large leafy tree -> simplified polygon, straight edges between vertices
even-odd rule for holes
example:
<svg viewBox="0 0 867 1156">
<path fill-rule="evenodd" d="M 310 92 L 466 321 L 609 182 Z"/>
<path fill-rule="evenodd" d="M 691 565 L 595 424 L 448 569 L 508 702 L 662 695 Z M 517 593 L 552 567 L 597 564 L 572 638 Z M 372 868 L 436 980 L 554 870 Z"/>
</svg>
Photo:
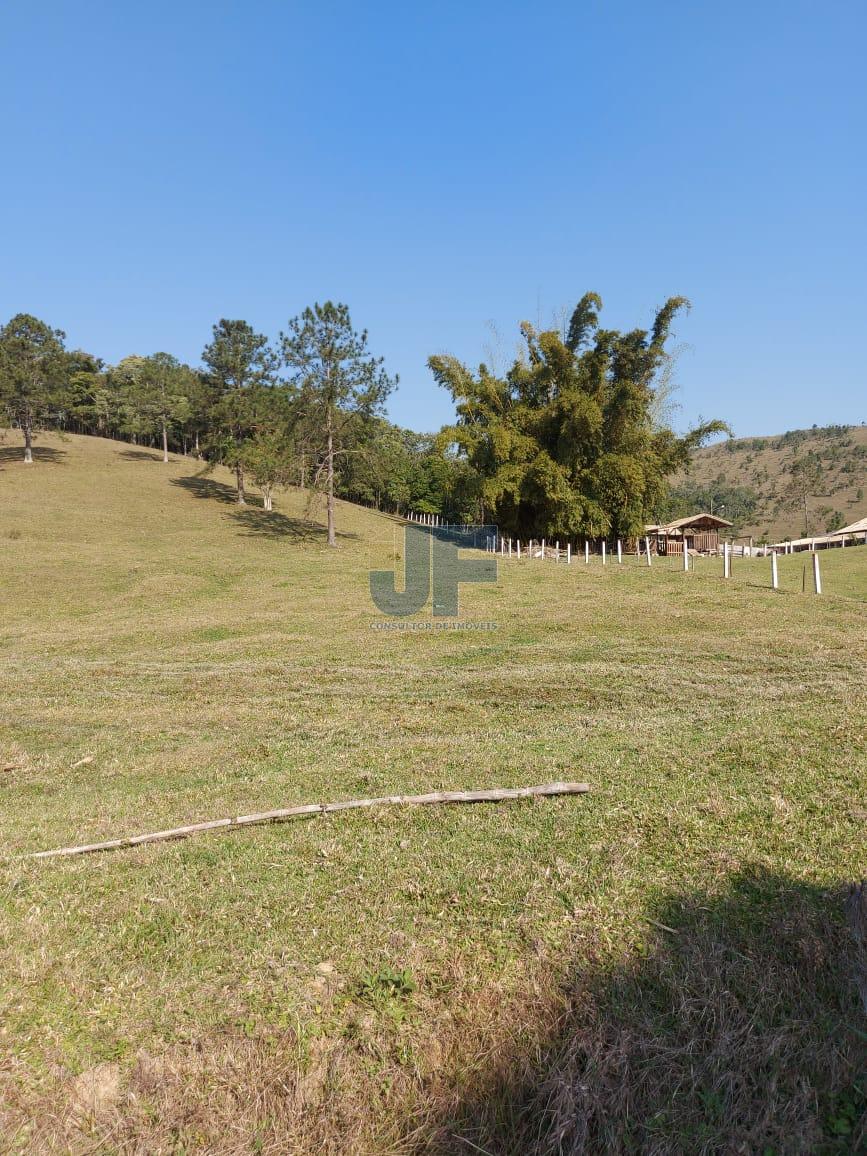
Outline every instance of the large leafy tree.
<svg viewBox="0 0 867 1156">
<path fill-rule="evenodd" d="M 671 298 L 657 313 L 650 330 L 615 331 L 599 327 L 600 297 L 588 292 L 576 306 L 564 335 L 552 330 L 538 332 L 526 322 L 521 327 L 525 348 L 504 376 L 496 376 L 483 365 L 474 373 L 452 356 L 434 356 L 428 362 L 437 381 L 451 392 L 457 407 L 457 422 L 440 433 L 440 444 L 456 446 L 478 478 L 476 516 L 483 520 L 494 517 L 506 531 L 552 537 L 635 537 L 641 533 L 653 507 L 659 503 L 671 474 L 688 464 L 690 451 L 712 434 L 728 430 L 722 421 L 704 422 L 681 438 L 660 421 L 655 384 L 669 357 L 665 348 L 675 314 L 688 304 L 684 298 Z"/>
<path fill-rule="evenodd" d="M 379 417 L 368 419 L 359 418 L 350 424 L 344 434 L 344 447 L 348 452 L 343 455 L 336 468 L 335 490 L 340 496 L 381 509 L 399 511 L 405 507 L 409 494 L 408 479 L 413 463 L 412 453 L 407 441 L 407 432 Z"/>
<path fill-rule="evenodd" d="M 197 457 L 201 457 L 201 440 L 206 436 L 210 421 L 210 415 L 216 404 L 215 385 L 205 372 L 198 371 L 193 373 L 186 386 L 185 393 L 189 403 L 189 408 L 186 420 L 181 423 L 180 431 L 185 455 L 189 445 Z"/>
<path fill-rule="evenodd" d="M 24 461 L 31 464 L 33 433 L 43 422 L 56 402 L 56 394 L 63 381 L 66 367 L 65 334 L 31 315 L 22 313 L 15 316 L 0 330 L 0 402 L 13 423 L 21 429 L 24 440 Z"/>
<path fill-rule="evenodd" d="M 349 432 L 360 423 L 381 413 L 386 399 L 398 379 L 388 376 L 383 367 L 383 359 L 374 357 L 368 350 L 368 334 L 353 329 L 348 306 L 328 301 L 321 305 L 317 303 L 289 322 L 286 332 L 280 335 L 283 362 L 289 372 L 294 394 L 300 433 L 306 446 L 314 448 L 316 459 L 315 482 L 324 486 L 327 498 L 328 545 L 336 546 L 335 511 L 335 484 L 336 462 L 353 451 Z"/>
<path fill-rule="evenodd" d="M 213 328 L 213 339 L 204 349 L 202 359 L 206 368 L 208 381 L 214 392 L 213 425 L 210 449 L 215 459 L 222 461 L 235 472 L 238 505 L 245 505 L 245 446 L 256 434 L 262 419 L 262 393 L 274 386 L 278 360 L 265 335 L 256 333 L 247 321 L 221 319 Z"/>
<path fill-rule="evenodd" d="M 63 419 L 61 425 L 74 427 L 79 432 L 95 432 L 101 436 L 106 436 L 112 428 L 112 398 L 104 365 L 100 359 L 84 351 L 77 350 L 67 354 L 66 381 L 62 396 Z"/>
<path fill-rule="evenodd" d="M 159 352 L 147 357 L 131 356 L 123 359 L 113 371 L 113 379 L 123 394 L 128 423 L 134 426 L 137 434 L 150 435 L 160 439 L 164 462 L 168 462 L 169 437 L 188 420 L 191 412 L 190 396 L 196 384 L 195 373 L 169 353 Z"/>
<path fill-rule="evenodd" d="M 297 466 L 295 447 L 288 428 L 278 423 L 273 423 L 257 432 L 245 445 L 244 454 L 245 469 L 262 492 L 264 509 L 267 513 L 273 510 L 273 492 L 275 488 L 288 486 L 293 479 Z"/>
</svg>

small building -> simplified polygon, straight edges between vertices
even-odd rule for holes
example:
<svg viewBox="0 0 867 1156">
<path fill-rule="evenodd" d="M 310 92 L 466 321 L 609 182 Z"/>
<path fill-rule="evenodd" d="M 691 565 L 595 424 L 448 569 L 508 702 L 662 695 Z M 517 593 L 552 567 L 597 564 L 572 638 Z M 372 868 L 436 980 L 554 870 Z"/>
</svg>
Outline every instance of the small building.
<svg viewBox="0 0 867 1156">
<path fill-rule="evenodd" d="M 867 545 L 867 518 L 863 518 L 834 532 L 795 539 L 791 539 L 771 544 L 769 549 L 791 553 L 805 551 L 812 551 L 849 545 Z"/>
<path fill-rule="evenodd" d="M 720 543 L 720 531 L 733 525 L 731 522 L 712 514 L 702 512 L 683 518 L 677 519 L 667 524 L 646 526 L 646 534 L 650 540 L 651 551 L 661 555 L 682 554 L 685 546 L 687 550 L 698 553 L 715 553 L 719 551 Z"/>
<path fill-rule="evenodd" d="M 864 537 L 867 542 L 867 517 L 865 517 L 834 532 L 834 536 L 845 538 L 851 537 L 855 538 Z"/>
</svg>

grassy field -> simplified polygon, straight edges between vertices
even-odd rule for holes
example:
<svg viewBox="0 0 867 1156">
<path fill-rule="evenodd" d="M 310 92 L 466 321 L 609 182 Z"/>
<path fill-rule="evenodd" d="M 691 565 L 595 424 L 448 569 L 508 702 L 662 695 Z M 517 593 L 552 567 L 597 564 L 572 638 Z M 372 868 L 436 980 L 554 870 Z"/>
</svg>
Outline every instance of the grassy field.
<svg viewBox="0 0 867 1156">
<path fill-rule="evenodd" d="M 275 513 L 233 508 L 228 475 L 107 440 L 43 437 L 31 467 L 20 464 L 17 443 L 0 444 L 0 839 L 0 1145 L 13 1152 L 304 1153 L 851 1152 L 865 1149 L 867 1021 L 844 904 L 847 885 L 865 874 L 867 548 L 823 553 L 824 597 L 800 593 L 802 557 L 780 559 L 784 591 L 770 591 L 769 562 L 737 560 L 729 583 L 712 560 L 685 576 L 676 565 L 501 563 L 498 584 L 462 588 L 462 619 L 497 623 L 494 632 L 382 632 L 367 589 L 370 566 L 395 566 L 403 531 L 391 518 L 340 504 L 340 549 L 330 552 L 300 493 L 277 495 Z M 588 780 L 588 796 L 512 804 L 356 812 L 65 861 L 21 861 L 21 853 L 290 804 L 380 794 L 546 782 L 557 778 Z"/>
</svg>

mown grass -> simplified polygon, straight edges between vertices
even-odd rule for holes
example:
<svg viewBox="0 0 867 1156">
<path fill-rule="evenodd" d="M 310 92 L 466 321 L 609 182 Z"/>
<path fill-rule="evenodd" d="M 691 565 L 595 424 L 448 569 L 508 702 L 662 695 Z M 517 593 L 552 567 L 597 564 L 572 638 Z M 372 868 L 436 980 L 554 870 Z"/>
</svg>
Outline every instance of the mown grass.
<svg viewBox="0 0 867 1156">
<path fill-rule="evenodd" d="M 847 1151 L 863 1137 L 864 1031 L 840 889 L 864 873 L 865 751 L 864 639 L 867 549 L 823 553 L 824 597 L 800 593 L 800 557 L 780 560 L 785 590 L 771 592 L 764 560 L 740 562 L 727 583 L 711 559 L 686 576 L 672 565 L 501 563 L 497 585 L 462 588 L 462 619 L 497 623 L 496 632 L 382 632 L 367 590 L 369 568 L 393 565 L 403 546 L 395 520 L 341 504 L 339 551 L 329 551 L 301 493 L 279 495 L 275 515 L 233 509 L 224 474 L 99 439 L 44 437 L 36 464 L 0 461 L 0 545 L 2 549 L 0 795 L 0 1126 L 9 1147 L 39 1151 L 246 1152 L 571 1151 Z M 67 861 L 23 862 L 20 853 L 300 802 L 427 790 L 524 784 L 559 778 L 588 779 L 591 795 L 522 804 L 353 813 Z"/>
</svg>

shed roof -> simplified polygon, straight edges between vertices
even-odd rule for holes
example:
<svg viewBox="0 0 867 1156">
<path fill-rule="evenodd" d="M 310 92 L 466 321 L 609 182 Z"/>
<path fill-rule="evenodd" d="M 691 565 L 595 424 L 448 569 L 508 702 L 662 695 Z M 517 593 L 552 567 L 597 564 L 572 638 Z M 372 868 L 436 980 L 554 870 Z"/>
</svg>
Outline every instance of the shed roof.
<svg viewBox="0 0 867 1156">
<path fill-rule="evenodd" d="M 794 539 L 790 539 L 768 544 L 771 549 L 788 547 L 811 546 L 817 544 L 827 544 L 835 541 L 839 534 L 816 535 Z"/>
<path fill-rule="evenodd" d="M 834 532 L 836 536 L 847 534 L 867 532 L 867 516 L 853 523 Z"/>
<path fill-rule="evenodd" d="M 645 528 L 649 531 L 656 531 L 662 533 L 677 533 L 689 528 L 698 522 L 709 523 L 716 528 L 731 527 L 733 523 L 710 513 L 702 512 L 678 519 L 666 524 L 649 526 Z"/>
</svg>

